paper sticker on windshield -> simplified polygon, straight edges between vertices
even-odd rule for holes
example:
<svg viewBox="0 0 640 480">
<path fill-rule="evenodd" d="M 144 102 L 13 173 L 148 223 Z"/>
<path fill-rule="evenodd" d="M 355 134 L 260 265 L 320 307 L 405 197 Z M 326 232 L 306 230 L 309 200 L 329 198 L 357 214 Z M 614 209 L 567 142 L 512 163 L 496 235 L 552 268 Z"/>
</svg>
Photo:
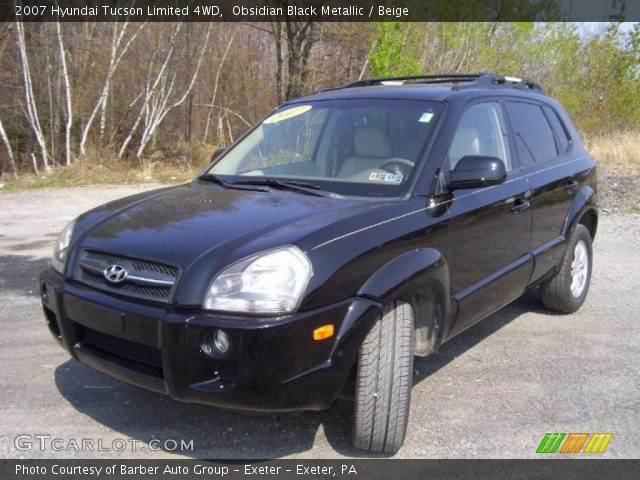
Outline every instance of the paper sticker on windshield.
<svg viewBox="0 0 640 480">
<path fill-rule="evenodd" d="M 312 105 L 305 105 L 296 107 L 280 112 L 278 112 L 267 118 L 263 123 L 266 124 L 276 123 L 284 120 L 289 119 L 302 114 L 312 109 Z"/>
<path fill-rule="evenodd" d="M 379 172 L 372 172 L 369 177 L 369 181 L 380 181 L 396 183 L 401 183 L 404 176 L 400 174 L 387 173 Z"/>
<path fill-rule="evenodd" d="M 424 112 L 419 119 L 419 122 L 422 123 L 429 123 L 432 119 L 434 115 L 434 113 L 432 112 Z"/>
</svg>

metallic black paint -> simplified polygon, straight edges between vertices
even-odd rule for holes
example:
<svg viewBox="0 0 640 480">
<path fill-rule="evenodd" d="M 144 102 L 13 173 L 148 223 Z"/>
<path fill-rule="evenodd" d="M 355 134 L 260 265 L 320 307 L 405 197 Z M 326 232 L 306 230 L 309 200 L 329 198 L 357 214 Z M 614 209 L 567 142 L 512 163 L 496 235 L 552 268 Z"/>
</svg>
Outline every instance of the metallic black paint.
<svg viewBox="0 0 640 480">
<path fill-rule="evenodd" d="M 442 101 L 447 105 L 434 142 L 427 150 L 410 195 L 394 199 L 314 197 L 286 190 L 260 191 L 233 190 L 198 180 L 185 185 L 148 192 L 106 204 L 82 215 L 78 220 L 64 277 L 49 269 L 40 278 L 46 317 L 51 331 L 73 357 L 122 380 L 171 395 L 178 400 L 251 410 L 284 411 L 326 408 L 340 393 L 352 370 L 360 344 L 387 301 L 405 298 L 420 313 L 425 300 L 438 303 L 437 317 L 417 320 L 438 330 L 433 348 L 496 310 L 555 272 L 572 228 L 582 220 L 597 225 L 595 164 L 583 147 L 574 128 L 557 103 L 543 95 L 518 91 L 474 90 L 455 91 L 448 87 L 425 88 L 415 86 L 356 88 L 323 93 L 297 101 L 343 98 L 421 98 Z M 524 97 L 556 108 L 574 141 L 570 150 L 552 162 L 523 169 L 516 165 L 502 185 L 438 192 L 438 173 L 460 116 L 468 105 L 483 100 L 500 102 L 507 97 Z M 202 312 L 201 303 L 211 279 L 228 266 L 247 256 L 284 245 L 295 245 L 308 255 L 314 271 L 297 313 L 280 318 Z M 70 278 L 81 249 L 93 249 L 175 265 L 180 271 L 170 305 L 121 297 L 84 286 Z M 84 326 L 161 351 L 162 369 L 157 371 L 84 345 L 82 335 Z M 199 351 L 200 343 L 217 328 L 224 328 L 232 340 L 232 351 L 223 358 L 213 358 Z M 321 342 L 312 341 L 313 328 L 333 322 L 337 335 Z"/>
</svg>

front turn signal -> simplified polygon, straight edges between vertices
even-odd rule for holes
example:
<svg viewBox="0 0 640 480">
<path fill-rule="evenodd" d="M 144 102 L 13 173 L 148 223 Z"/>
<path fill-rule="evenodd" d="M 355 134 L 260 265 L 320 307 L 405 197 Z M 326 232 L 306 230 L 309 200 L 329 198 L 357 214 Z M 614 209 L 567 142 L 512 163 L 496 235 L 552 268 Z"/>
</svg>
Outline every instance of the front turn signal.
<svg viewBox="0 0 640 480">
<path fill-rule="evenodd" d="M 317 341 L 323 340 L 332 337 L 334 334 L 334 324 L 328 324 L 317 328 L 313 332 L 313 339 Z"/>
</svg>

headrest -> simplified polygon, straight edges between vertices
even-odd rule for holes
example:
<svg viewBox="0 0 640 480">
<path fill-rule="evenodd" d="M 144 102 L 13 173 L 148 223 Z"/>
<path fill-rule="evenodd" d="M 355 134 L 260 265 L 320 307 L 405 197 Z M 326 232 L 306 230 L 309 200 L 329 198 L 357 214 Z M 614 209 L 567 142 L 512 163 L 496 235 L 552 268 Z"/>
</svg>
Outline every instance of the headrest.
<svg viewBox="0 0 640 480">
<path fill-rule="evenodd" d="M 354 137 L 354 147 L 356 156 L 361 157 L 388 158 L 392 156 L 391 145 L 388 136 L 383 130 L 377 127 L 361 127 L 356 129 Z"/>
</svg>

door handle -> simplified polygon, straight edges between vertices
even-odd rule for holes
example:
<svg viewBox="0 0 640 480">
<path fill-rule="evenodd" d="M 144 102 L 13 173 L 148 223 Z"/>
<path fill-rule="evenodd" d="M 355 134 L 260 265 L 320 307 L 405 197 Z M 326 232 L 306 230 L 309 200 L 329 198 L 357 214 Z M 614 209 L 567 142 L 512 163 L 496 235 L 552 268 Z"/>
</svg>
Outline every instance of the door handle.
<svg viewBox="0 0 640 480">
<path fill-rule="evenodd" d="M 524 199 L 519 198 L 515 200 L 513 205 L 510 209 L 516 216 L 519 215 L 526 209 L 530 206 L 530 202 L 528 200 L 524 200 Z"/>
<path fill-rule="evenodd" d="M 579 186 L 579 182 L 575 180 L 571 179 L 564 184 L 564 186 L 565 190 L 569 193 L 573 193 L 577 190 Z"/>
</svg>

